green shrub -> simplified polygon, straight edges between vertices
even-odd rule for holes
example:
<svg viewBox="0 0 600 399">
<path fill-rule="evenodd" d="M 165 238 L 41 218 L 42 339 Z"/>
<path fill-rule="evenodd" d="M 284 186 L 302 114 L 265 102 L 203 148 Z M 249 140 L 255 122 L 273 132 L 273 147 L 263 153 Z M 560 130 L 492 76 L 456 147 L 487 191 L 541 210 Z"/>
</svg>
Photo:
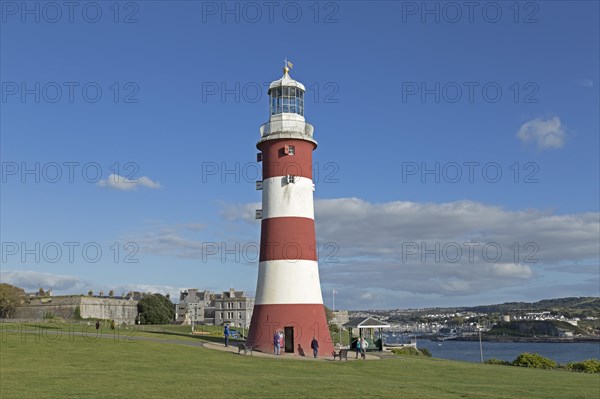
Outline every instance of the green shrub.
<svg viewBox="0 0 600 399">
<path fill-rule="evenodd" d="M 572 371 L 575 371 L 589 373 L 600 373 L 600 360 L 594 359 L 590 359 L 580 362 L 571 362 L 567 364 L 567 368 Z"/>
<path fill-rule="evenodd" d="M 425 356 L 428 357 L 432 357 L 432 355 L 430 351 L 426 348 L 422 348 L 421 350 L 420 348 L 421 353 Z"/>
<path fill-rule="evenodd" d="M 556 368 L 556 362 L 550 359 L 544 357 L 536 353 L 532 353 L 524 352 L 519 355 L 512 363 L 514 366 L 536 368 L 549 369 Z"/>
<path fill-rule="evenodd" d="M 390 351 L 396 355 L 411 356 L 422 356 L 431 357 L 431 353 L 426 349 L 425 348 L 421 350 L 417 349 L 413 347 L 405 347 L 401 348 L 394 348 Z"/>
<path fill-rule="evenodd" d="M 511 362 L 493 358 L 492 358 L 485 360 L 485 364 L 502 365 L 512 365 L 512 363 Z"/>
</svg>

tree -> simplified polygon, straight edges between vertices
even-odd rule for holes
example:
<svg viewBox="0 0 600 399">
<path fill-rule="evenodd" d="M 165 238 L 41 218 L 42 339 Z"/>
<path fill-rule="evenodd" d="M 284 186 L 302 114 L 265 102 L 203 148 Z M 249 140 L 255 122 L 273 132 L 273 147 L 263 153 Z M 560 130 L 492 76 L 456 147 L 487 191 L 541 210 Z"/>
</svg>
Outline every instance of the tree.
<svg viewBox="0 0 600 399">
<path fill-rule="evenodd" d="M 138 303 L 139 320 L 141 324 L 170 324 L 174 319 L 175 311 L 173 303 L 166 297 L 160 294 L 150 294 L 143 297 Z"/>
<path fill-rule="evenodd" d="M 451 324 L 455 325 L 459 327 L 463 325 L 465 321 L 466 320 L 462 317 L 455 317 L 451 320 Z"/>
<path fill-rule="evenodd" d="M 330 309 L 326 306 L 324 306 L 325 311 L 326 319 L 328 323 L 332 320 L 334 315 L 333 314 L 332 310 Z"/>
<path fill-rule="evenodd" d="M 111 299 L 114 295 L 114 291 L 112 290 L 110 290 L 108 294 Z"/>
<path fill-rule="evenodd" d="M 6 318 L 14 316 L 16 309 L 23 301 L 25 294 L 24 290 L 6 283 L 2 283 L 0 286 L 0 318 Z"/>
<path fill-rule="evenodd" d="M 88 296 L 91 296 L 89 297 L 93 296 L 93 291 L 91 290 L 88 291 Z"/>
</svg>

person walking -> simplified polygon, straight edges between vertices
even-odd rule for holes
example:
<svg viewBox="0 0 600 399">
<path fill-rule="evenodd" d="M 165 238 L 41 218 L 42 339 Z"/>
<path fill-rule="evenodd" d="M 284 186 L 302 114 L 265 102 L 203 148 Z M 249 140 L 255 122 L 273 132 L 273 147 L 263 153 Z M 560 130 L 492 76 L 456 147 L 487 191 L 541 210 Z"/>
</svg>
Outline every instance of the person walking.
<svg viewBox="0 0 600 399">
<path fill-rule="evenodd" d="M 368 346 L 368 342 L 364 338 L 361 338 L 360 346 L 361 350 L 361 356 L 363 360 L 366 359 L 366 350 Z"/>
<path fill-rule="evenodd" d="M 318 352 L 319 346 L 318 342 L 314 336 L 313 337 L 311 343 L 311 348 L 313 351 L 314 358 L 317 358 L 318 356 Z"/>
<path fill-rule="evenodd" d="M 280 354 L 280 348 L 281 346 L 279 330 L 278 332 L 277 330 L 274 336 L 274 343 L 273 341 L 274 347 L 274 351 L 275 355 L 279 356 Z"/>
<path fill-rule="evenodd" d="M 225 343 L 225 347 L 228 347 L 229 341 L 230 332 L 229 329 L 229 325 L 225 325 L 224 330 Z"/>
<path fill-rule="evenodd" d="M 96 331 L 99 332 L 100 326 L 100 322 L 98 319 L 95 324 Z"/>
<path fill-rule="evenodd" d="M 359 353 L 361 353 L 361 340 L 359 337 L 356 341 L 356 355 L 355 359 L 358 359 Z"/>
</svg>

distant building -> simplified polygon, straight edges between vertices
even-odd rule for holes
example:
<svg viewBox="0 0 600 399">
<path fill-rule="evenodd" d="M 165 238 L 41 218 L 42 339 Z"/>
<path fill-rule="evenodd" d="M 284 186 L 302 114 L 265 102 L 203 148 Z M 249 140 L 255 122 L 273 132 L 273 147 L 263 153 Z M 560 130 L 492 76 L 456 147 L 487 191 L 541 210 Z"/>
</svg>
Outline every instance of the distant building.
<svg viewBox="0 0 600 399">
<path fill-rule="evenodd" d="M 205 323 L 207 310 L 211 305 L 211 303 L 214 299 L 214 295 L 209 291 L 200 291 L 197 289 L 190 289 L 180 292 L 179 302 L 176 306 L 176 321 L 185 324 L 196 324 Z"/>
<path fill-rule="evenodd" d="M 573 339 L 574 337 L 574 336 L 573 332 L 560 329 L 559 328 L 558 335 L 561 338 L 569 339 Z"/>
<path fill-rule="evenodd" d="M 176 307 L 176 321 L 183 324 L 198 324 L 217 325 L 230 324 L 231 326 L 247 328 L 249 326 L 254 305 L 254 298 L 248 297 L 241 291 L 236 291 L 233 289 L 217 294 L 207 291 L 200 291 L 197 289 L 189 289 L 180 292 L 180 300 Z"/>
<path fill-rule="evenodd" d="M 332 314 L 332 318 L 331 323 L 332 323 L 338 326 L 342 326 L 344 324 L 349 322 L 349 315 L 348 311 L 333 311 Z"/>
<path fill-rule="evenodd" d="M 220 294 L 215 294 L 215 313 L 214 324 L 217 325 L 230 324 L 230 326 L 247 328 L 250 324 L 254 305 L 254 298 L 250 298 L 244 295 L 244 291 L 235 291 L 233 288 Z"/>
</svg>

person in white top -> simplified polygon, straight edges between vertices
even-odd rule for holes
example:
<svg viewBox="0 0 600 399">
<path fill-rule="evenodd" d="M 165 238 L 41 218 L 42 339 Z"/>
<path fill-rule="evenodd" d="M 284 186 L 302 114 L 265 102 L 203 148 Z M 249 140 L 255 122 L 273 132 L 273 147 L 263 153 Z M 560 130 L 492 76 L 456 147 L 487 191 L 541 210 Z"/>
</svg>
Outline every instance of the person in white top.
<svg viewBox="0 0 600 399">
<path fill-rule="evenodd" d="M 360 341 L 360 345 L 361 355 L 362 359 L 366 359 L 366 350 L 368 346 L 368 342 L 363 337 Z"/>
</svg>

